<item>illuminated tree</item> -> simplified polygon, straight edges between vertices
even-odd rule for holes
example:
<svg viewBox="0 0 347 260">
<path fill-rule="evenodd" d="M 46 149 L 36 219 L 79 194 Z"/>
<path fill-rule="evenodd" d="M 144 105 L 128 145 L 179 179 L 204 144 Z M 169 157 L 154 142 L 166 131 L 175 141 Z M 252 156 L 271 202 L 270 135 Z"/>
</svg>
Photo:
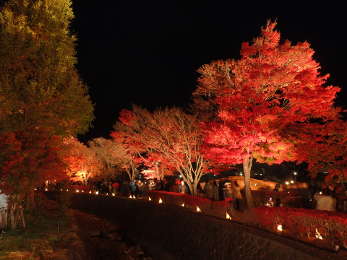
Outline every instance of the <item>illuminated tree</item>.
<svg viewBox="0 0 347 260">
<path fill-rule="evenodd" d="M 138 146 L 133 143 L 129 142 L 130 141 L 125 132 L 122 131 L 125 129 L 118 129 L 110 134 L 113 139 L 114 147 L 114 153 L 113 159 L 116 166 L 125 171 L 128 175 L 130 181 L 135 180 L 139 172 L 138 168 L 142 161 L 141 155 L 141 151 Z"/>
<path fill-rule="evenodd" d="M 155 152 L 147 152 L 145 157 L 142 157 L 143 164 L 147 167 L 147 172 L 146 170 L 145 177 L 148 179 L 154 179 L 163 180 L 165 176 L 172 175 L 173 175 L 175 171 L 175 167 L 163 156 L 162 157 L 161 153 Z"/>
<path fill-rule="evenodd" d="M 66 167 L 65 170 L 67 175 L 74 180 L 83 182 L 84 184 L 90 178 L 94 177 L 101 174 L 102 164 L 94 150 L 91 149 L 86 146 L 73 137 L 69 137 L 64 139 L 64 145 L 61 151 L 60 155 Z"/>
<path fill-rule="evenodd" d="M 291 138 L 285 138 L 287 129 L 294 125 L 301 126 L 308 125 L 316 120 L 323 124 L 337 114 L 332 111 L 333 100 L 340 88 L 329 86 L 324 86 L 329 75 L 322 76 L 319 72 L 320 66 L 312 57 L 314 53 L 307 42 L 292 44 L 288 40 L 280 44 L 280 33 L 275 30 L 276 23 L 269 22 L 261 31 L 261 35 L 250 43 L 242 43 L 241 58 L 237 60 L 216 61 L 202 67 L 199 71 L 201 75 L 194 95 L 198 98 L 207 100 L 217 107 L 216 119 L 204 124 L 205 140 L 206 144 L 205 148 L 206 156 L 215 161 L 226 164 L 233 164 L 242 163 L 244 170 L 246 198 L 249 207 L 253 206 L 249 180 L 253 159 L 267 163 L 280 163 L 286 160 L 297 160 L 297 155 L 294 148 L 295 140 Z"/>
<path fill-rule="evenodd" d="M 93 108 L 88 95 L 86 88 L 79 78 L 75 66 L 76 62 L 75 51 L 75 36 L 70 34 L 69 27 L 73 14 L 70 0 L 9 0 L 0 11 L 0 110 L 1 114 L 0 121 L 0 131 L 30 131 L 43 127 L 56 134 L 73 135 L 86 131 L 89 127 L 92 117 Z"/>
<path fill-rule="evenodd" d="M 118 122 L 115 127 L 116 132 L 121 131 L 124 137 L 129 145 L 135 149 L 144 151 L 151 155 L 160 156 L 161 159 L 165 159 L 167 165 L 169 165 L 182 175 L 183 179 L 189 187 L 192 194 L 197 194 L 197 186 L 201 178 L 206 172 L 207 163 L 201 153 L 202 137 L 198 120 L 195 116 L 188 114 L 177 108 L 158 110 L 152 113 L 144 109 L 135 106 L 132 111 L 126 110 L 122 111 Z"/>
<path fill-rule="evenodd" d="M 115 170 L 120 170 L 116 168 L 119 166 L 119 149 L 114 141 L 100 137 L 101 138 L 96 138 L 92 140 L 88 143 L 89 148 L 94 151 L 97 156 L 102 163 L 103 165 L 103 174 L 112 175 L 116 174 Z"/>
<path fill-rule="evenodd" d="M 308 169 L 312 177 L 314 177 L 320 172 L 329 172 L 328 179 L 335 175 L 343 179 L 347 179 L 347 127 L 346 123 L 340 119 L 334 120 L 323 124 L 319 123 L 307 125 L 304 127 L 295 125 L 286 131 L 288 138 L 295 138 L 296 142 L 296 149 L 298 154 L 298 158 L 308 163 Z"/>
<path fill-rule="evenodd" d="M 25 226 L 25 222 L 22 208 L 33 209 L 33 188 L 42 185 L 46 180 L 55 181 L 60 181 L 67 178 L 64 171 L 64 164 L 58 155 L 61 148 L 61 138 L 57 136 L 48 137 L 47 133 L 37 131 L 33 133 L 22 132 L 12 133 L 4 133 L 0 134 L 0 189 L 6 193 L 11 195 L 9 206 L 10 224 L 11 228 L 16 228 L 19 226 Z"/>
</svg>

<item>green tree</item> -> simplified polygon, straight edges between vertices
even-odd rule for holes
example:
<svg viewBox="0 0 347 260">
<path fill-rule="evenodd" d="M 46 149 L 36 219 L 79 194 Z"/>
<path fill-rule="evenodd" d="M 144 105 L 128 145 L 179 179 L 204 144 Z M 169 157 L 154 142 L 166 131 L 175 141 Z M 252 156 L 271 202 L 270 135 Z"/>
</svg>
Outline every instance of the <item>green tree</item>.
<svg viewBox="0 0 347 260">
<path fill-rule="evenodd" d="M 5 4 L 0 13 L 0 131 L 12 131 L 45 128 L 54 134 L 65 135 L 74 135 L 82 133 L 88 129 L 93 116 L 93 106 L 88 95 L 86 86 L 81 81 L 75 67 L 76 61 L 75 43 L 76 37 L 69 32 L 69 25 L 73 17 L 70 0 L 10 0 Z"/>
</svg>

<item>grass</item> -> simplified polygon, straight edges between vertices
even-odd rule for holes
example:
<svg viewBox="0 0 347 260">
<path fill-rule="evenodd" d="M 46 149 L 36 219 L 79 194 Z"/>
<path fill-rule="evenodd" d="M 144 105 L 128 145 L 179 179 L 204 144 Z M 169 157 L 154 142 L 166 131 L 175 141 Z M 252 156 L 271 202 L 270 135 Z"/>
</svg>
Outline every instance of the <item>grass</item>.
<svg viewBox="0 0 347 260">
<path fill-rule="evenodd" d="M 64 243 L 66 243 L 66 233 L 70 231 L 70 219 L 66 214 L 62 214 L 57 207 L 51 208 L 48 210 L 41 210 L 32 215 L 28 214 L 26 215 L 28 226 L 25 230 L 9 230 L 2 234 L 0 234 L 0 259 L 38 259 L 38 257 L 44 253 L 53 252 L 55 249 L 64 247 Z"/>
</svg>

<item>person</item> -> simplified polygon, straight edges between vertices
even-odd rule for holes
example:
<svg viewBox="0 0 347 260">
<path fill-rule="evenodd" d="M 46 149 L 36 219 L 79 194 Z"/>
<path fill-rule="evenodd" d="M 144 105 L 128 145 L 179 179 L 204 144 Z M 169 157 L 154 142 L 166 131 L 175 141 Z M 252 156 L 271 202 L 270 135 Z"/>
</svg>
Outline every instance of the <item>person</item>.
<svg viewBox="0 0 347 260">
<path fill-rule="evenodd" d="M 231 184 L 232 195 L 233 199 L 233 208 L 236 210 L 242 210 L 242 196 L 240 187 L 237 182 L 238 181 L 233 181 L 229 184 Z"/>
<path fill-rule="evenodd" d="M 214 180 L 213 183 L 212 188 L 213 196 L 213 200 L 218 201 L 219 199 L 219 188 L 218 184 L 216 180 Z"/>
<path fill-rule="evenodd" d="M 7 226 L 7 212 L 8 200 L 8 196 L 5 194 L 0 190 L 0 231 L 3 232 L 3 231 Z"/>
<path fill-rule="evenodd" d="M 119 191 L 120 184 L 118 183 L 120 182 L 114 182 L 112 185 L 112 192 L 116 195 L 118 195 Z"/>
<path fill-rule="evenodd" d="M 279 192 L 280 186 L 279 182 L 278 184 L 277 182 L 274 189 L 274 192 Z"/>
<path fill-rule="evenodd" d="M 137 189 L 136 188 L 136 184 L 134 180 L 132 180 L 129 184 L 130 191 L 131 195 L 136 196 Z"/>
</svg>

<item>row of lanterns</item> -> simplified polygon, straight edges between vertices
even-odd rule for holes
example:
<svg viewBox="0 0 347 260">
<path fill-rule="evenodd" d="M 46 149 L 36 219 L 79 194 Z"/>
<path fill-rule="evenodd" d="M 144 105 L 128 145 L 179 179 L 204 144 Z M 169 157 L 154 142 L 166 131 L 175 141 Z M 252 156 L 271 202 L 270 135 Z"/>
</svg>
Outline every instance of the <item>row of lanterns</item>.
<svg viewBox="0 0 347 260">
<path fill-rule="evenodd" d="M 87 193 L 92 194 L 99 195 L 99 191 L 95 191 L 95 192 L 90 191 Z M 226 211 L 226 218 L 227 220 L 231 220 L 231 216 Z M 202 212 L 200 207 L 198 206 L 196 206 L 196 212 L 202 213 L 200 212 Z M 82 190 L 76 189 L 75 192 L 78 193 L 84 193 L 84 190 Z M 163 202 L 162 198 L 159 198 L 158 202 L 159 204 L 163 204 Z M 136 199 L 135 195 L 130 195 L 129 198 L 132 199 Z M 179 206 L 184 207 L 185 207 L 185 203 L 183 203 Z M 110 195 L 114 197 L 115 197 L 115 193 L 111 193 Z M 151 201 L 152 201 L 151 197 L 148 197 L 148 200 Z M 66 189 L 66 192 L 70 191 L 68 190 L 70 189 Z M 107 196 L 110 194 L 106 193 L 106 197 Z M 48 191 L 47 187 L 45 190 L 46 191 Z M 63 189 L 60 190 L 63 191 Z"/>
</svg>

